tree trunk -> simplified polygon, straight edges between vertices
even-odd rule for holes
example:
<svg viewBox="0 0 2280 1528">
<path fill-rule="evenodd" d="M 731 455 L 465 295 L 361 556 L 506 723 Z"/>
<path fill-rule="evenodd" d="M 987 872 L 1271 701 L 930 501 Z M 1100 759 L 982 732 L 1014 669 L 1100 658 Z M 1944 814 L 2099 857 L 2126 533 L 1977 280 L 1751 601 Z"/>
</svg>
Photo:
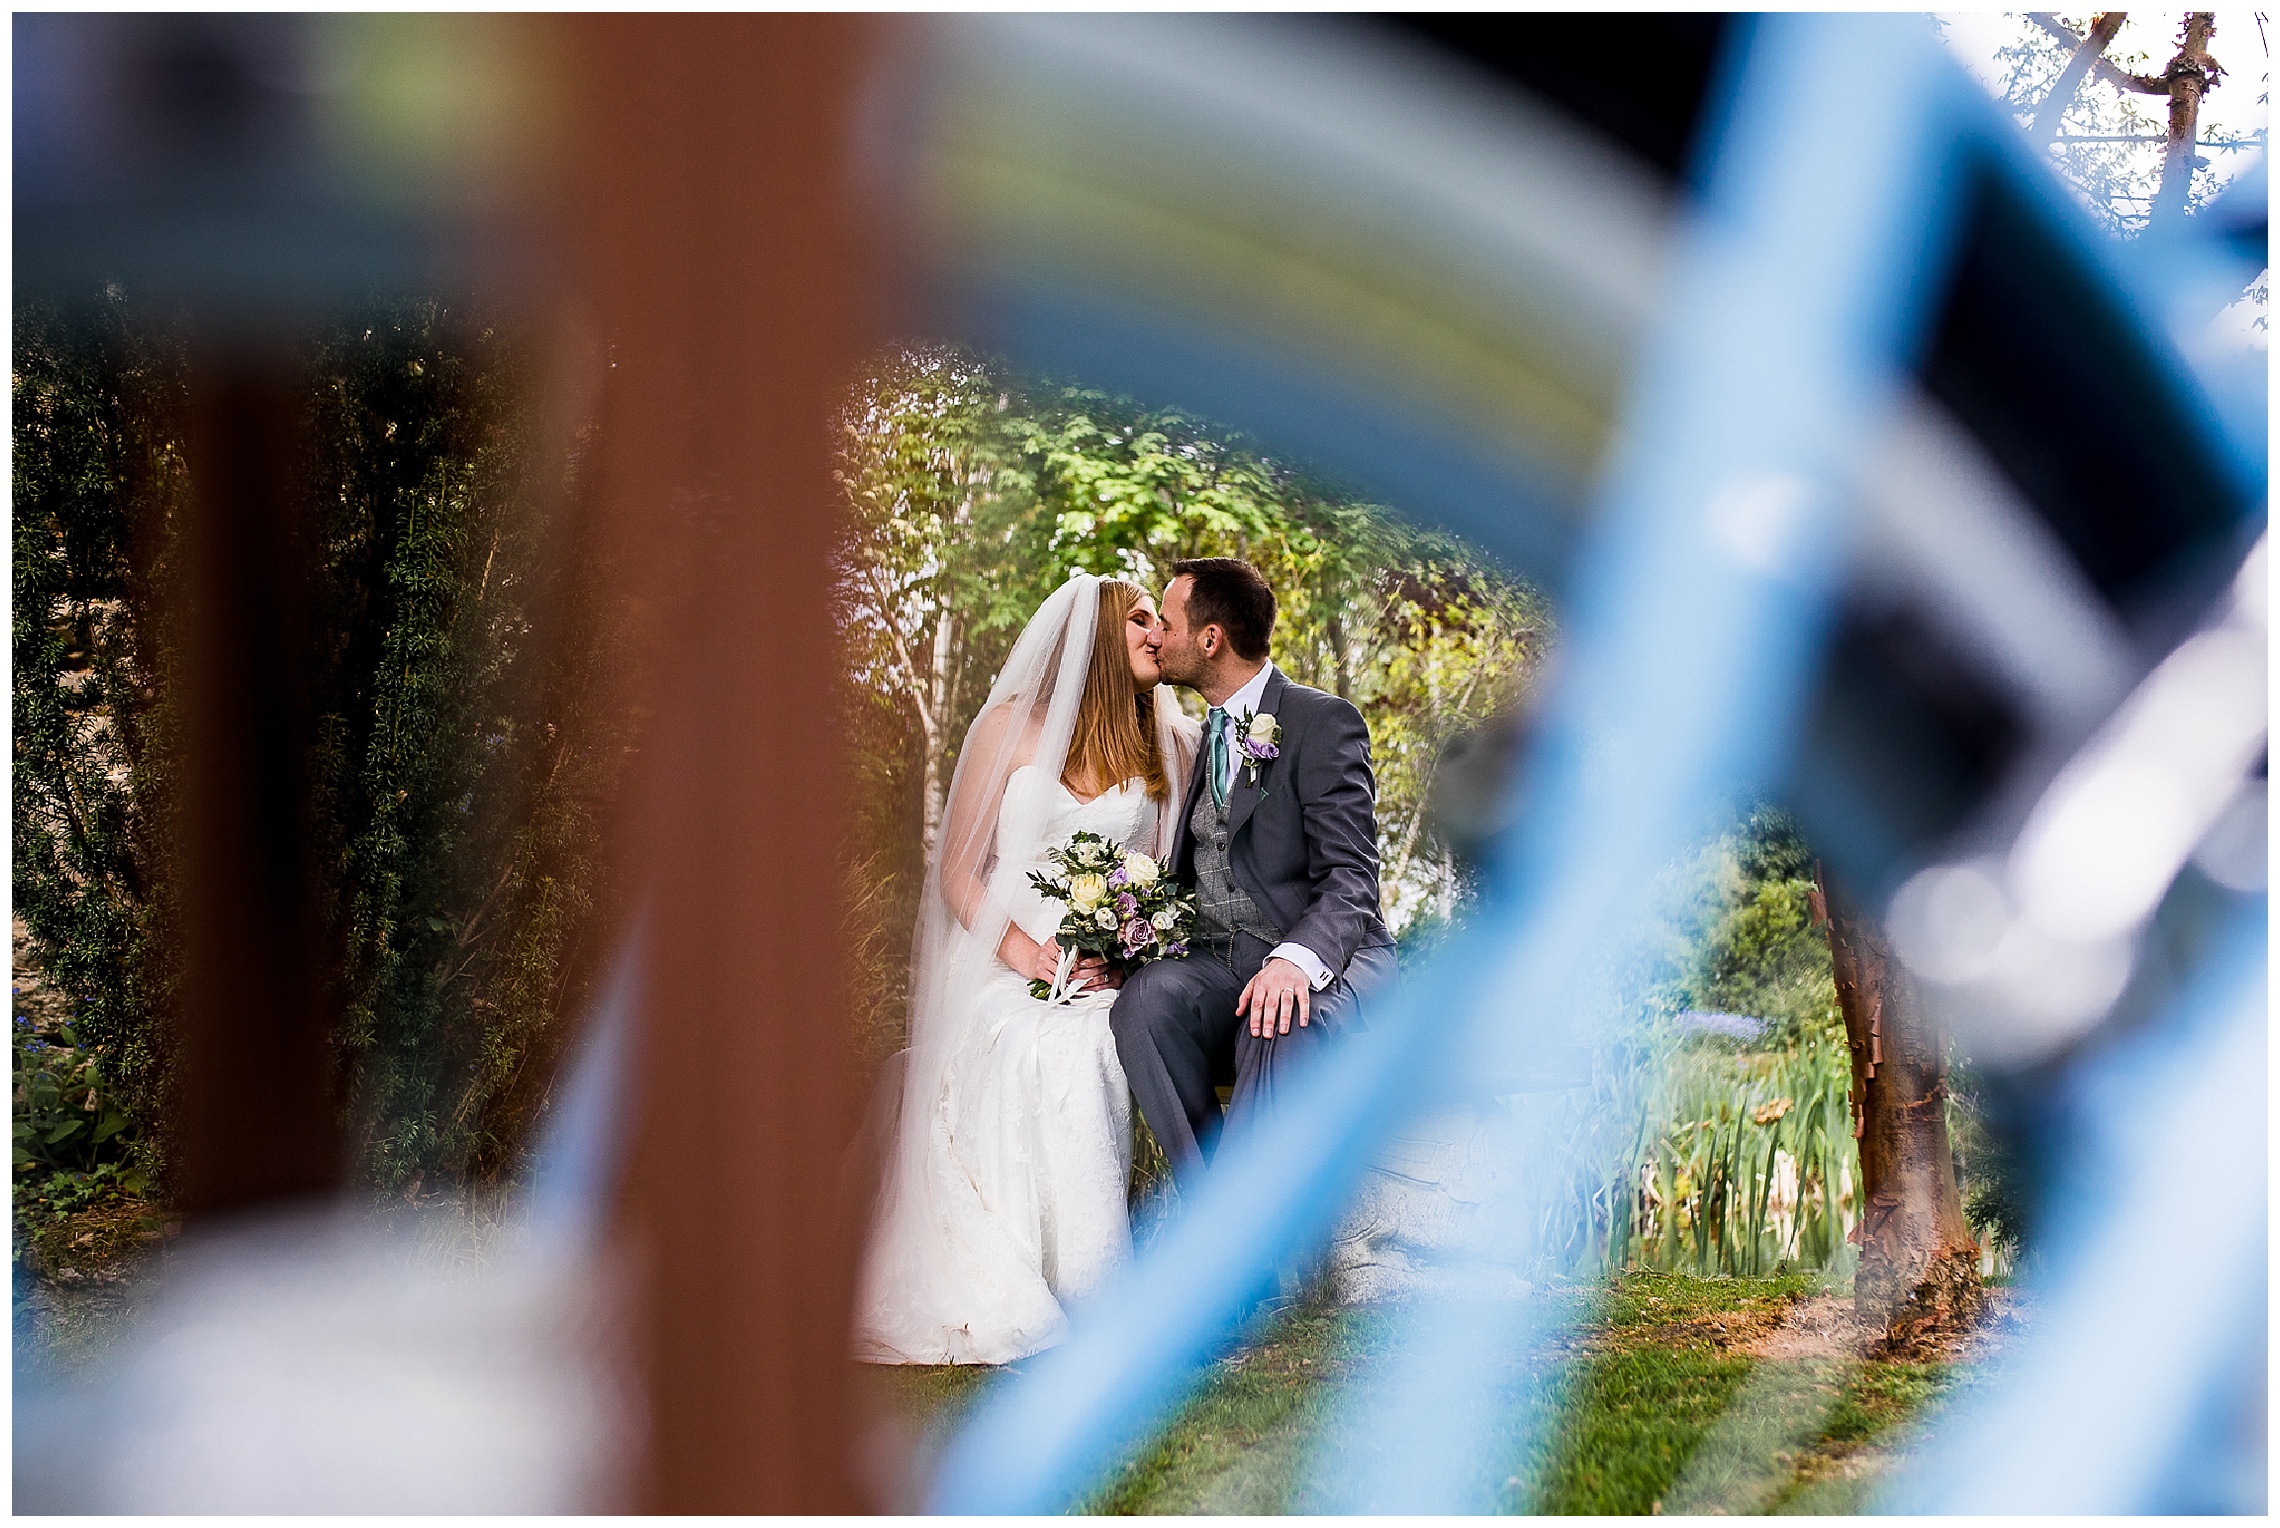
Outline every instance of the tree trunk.
<svg viewBox="0 0 2280 1528">
<path fill-rule="evenodd" d="M 2202 97 L 2223 72 L 2207 52 L 2208 40 L 2215 30 L 2214 13 L 2196 12 L 2187 15 L 2178 51 L 2164 74 L 2170 105 L 2167 145 L 2161 181 L 2152 207 L 2149 224 L 2164 222 L 2184 214 L 2196 158 L 2198 109 Z"/>
<path fill-rule="evenodd" d="M 1922 1334 L 1958 1323 L 1975 1312 L 1983 1296 L 1977 1270 L 1978 1248 L 1966 1225 L 1943 1105 L 1948 1092 L 1945 1036 L 1916 995 L 1881 926 L 1834 893 L 1816 863 L 1815 915 L 1827 928 L 1838 998 L 1852 1055 L 1852 1122 L 1859 1145 L 1859 1216 L 1852 1238 L 1861 1246 L 1855 1310 L 1884 1327 L 1887 1345 L 1905 1350 Z"/>
<path fill-rule="evenodd" d="M 1327 633 L 1333 657 L 1335 692 L 1341 699 L 1352 701 L 1351 659 L 1348 639 L 1341 616 L 1334 614 L 1327 621 Z"/>
<path fill-rule="evenodd" d="M 955 617 L 946 605 L 937 614 L 930 654 L 930 670 L 922 679 L 924 690 L 919 708 L 924 736 L 924 799 L 922 828 L 923 842 L 929 853 L 934 848 L 950 782 L 946 765 L 950 669 L 955 646 Z"/>
</svg>

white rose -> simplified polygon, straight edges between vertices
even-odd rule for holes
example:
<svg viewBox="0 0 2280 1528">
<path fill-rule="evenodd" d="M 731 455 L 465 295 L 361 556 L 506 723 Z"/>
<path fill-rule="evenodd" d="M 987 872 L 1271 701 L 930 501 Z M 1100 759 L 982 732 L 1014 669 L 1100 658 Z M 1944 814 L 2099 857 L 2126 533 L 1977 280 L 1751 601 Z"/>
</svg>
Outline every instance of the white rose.
<svg viewBox="0 0 2280 1528">
<path fill-rule="evenodd" d="M 1094 915 L 1094 924 L 1102 930 L 1115 930 L 1120 924 L 1114 909 L 1102 906 Z"/>
<path fill-rule="evenodd" d="M 1128 883 L 1133 886 L 1143 888 L 1152 886 L 1158 881 L 1161 871 L 1157 862 L 1151 857 L 1142 853 L 1134 852 L 1125 855 L 1123 863 Z"/>
<path fill-rule="evenodd" d="M 1178 923 L 1178 915 L 1175 909 L 1167 908 L 1155 913 L 1151 920 L 1153 927 L 1159 931 L 1169 931 Z"/>
<path fill-rule="evenodd" d="M 1107 896 L 1108 890 L 1105 875 L 1088 873 L 1074 876 L 1070 883 L 1070 898 L 1072 906 L 1080 911 L 1089 911 L 1102 903 Z"/>
<path fill-rule="evenodd" d="M 1276 742 L 1279 736 L 1279 726 L 1274 716 L 1270 713 L 1261 713 L 1252 717 L 1246 734 L 1251 741 L 1270 744 Z"/>
</svg>

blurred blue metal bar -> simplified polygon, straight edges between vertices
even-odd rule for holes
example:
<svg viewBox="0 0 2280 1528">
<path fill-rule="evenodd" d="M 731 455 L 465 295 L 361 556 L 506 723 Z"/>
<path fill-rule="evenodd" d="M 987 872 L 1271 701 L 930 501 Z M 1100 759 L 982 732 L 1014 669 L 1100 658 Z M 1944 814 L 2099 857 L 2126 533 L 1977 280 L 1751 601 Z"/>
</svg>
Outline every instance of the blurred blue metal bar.
<svg viewBox="0 0 2280 1528">
<path fill-rule="evenodd" d="M 1500 1073 L 1541 1042 L 1576 1040 L 1574 975 L 1638 886 L 1722 790 L 1778 779 L 1817 650 L 1857 448 L 1918 341 L 1957 219 L 1997 209 L 1995 237 L 2029 273 L 2052 262 L 2099 305 L 2111 362 L 2150 380 L 2142 395 L 2184 414 L 2189 449 L 2216 457 L 2252 503 L 2264 458 L 2260 431 L 2225 431 L 2179 334 L 2168 267 L 2139 269 L 2098 237 L 2000 116 L 1908 19 L 1780 18 L 1759 27 L 1709 178 L 1709 198 L 1580 571 L 1552 577 L 1576 592 L 1566 678 L 1523 786 L 1530 825 L 1497 871 L 1491 905 L 1366 1035 L 1334 1055 L 1285 1115 L 1225 1141 L 1213 1180 L 1130 1279 L 1077 1314 L 1077 1337 L 984 1405 L 944 1459 L 933 1502 L 952 1510 L 1040 1510 L 1064 1505 L 1168 1412 L 1202 1362 L 1233 1339 L 1277 1269 L 1319 1243 L 1354 1180 L 1389 1132 L 1457 1074 Z M 1024 355 L 1193 399 L 1200 384 L 1213 412 L 1258 423 L 1380 483 L 1398 500 L 1449 501 L 1470 533 L 1542 574 L 1561 551 L 1537 526 L 1542 497 L 1519 477 L 1497 521 L 1494 459 L 1434 444 L 1371 400 L 1319 397 L 1242 338 L 1191 333 L 1172 312 L 1128 311 L 1017 271 L 993 289 L 998 328 Z M 1497 1440 L 1490 1392 L 1499 1360 L 1527 1343 L 1538 1306 L 1428 1306 L 1405 1335 L 1397 1368 L 1355 1403 L 1369 1427 L 1347 1430 L 1334 1482 L 1348 1504 L 1381 1509 L 1481 1506 L 1479 1467 Z M 1532 1222 L 1525 1190 L 1502 1207 L 1506 1237 Z M 1380 1446 L 1353 1453 L 1356 1432 Z"/>
<path fill-rule="evenodd" d="M 623 1183 L 628 1104 L 638 1084 L 633 1036 L 649 944 L 649 918 L 645 905 L 623 936 L 598 995 L 583 1018 L 559 1088 L 534 1151 L 526 1205 L 533 1237 L 546 1248 L 567 1255 L 587 1255 L 598 1245 Z"/>
<path fill-rule="evenodd" d="M 1134 303 L 1109 303 L 1097 293 L 1061 290 L 1034 279 L 1009 279 L 973 300 L 988 315 L 975 326 L 994 343 L 1046 374 L 1089 378 L 1147 397 L 1175 400 L 1204 417 L 1230 421 L 1308 460 L 1333 464 L 1370 490 L 1405 504 L 1428 505 L 1436 521 L 1491 548 L 1515 572 L 1555 588 L 1567 577 L 1573 546 L 1570 503 L 1549 473 L 1521 453 L 1486 450 L 1479 434 L 1397 398 L 1375 395 L 1303 364 L 1302 357 L 1273 355 L 1187 315 Z"/>
<path fill-rule="evenodd" d="M 2102 294 L 2122 305 L 2132 324 L 2135 346 L 2127 359 L 2154 366 L 2168 390 L 2191 399 L 2187 417 L 2202 449 L 2227 470 L 2245 501 L 2255 504 L 2264 496 L 2268 467 L 2264 366 L 2226 368 L 2220 378 L 2206 373 L 2207 348 L 2196 341 L 2219 309 L 2237 299 L 2260 265 L 2233 234 L 2243 224 L 2265 222 L 2246 209 L 2262 207 L 2268 194 L 2265 168 L 2260 164 L 2244 171 L 2213 206 L 2191 219 L 2177 221 L 2124 243 L 2099 230 L 1999 108 L 1981 93 L 1952 99 L 1954 129 L 1972 135 L 1996 194 L 2028 208 L 2034 223 L 2063 239 L 2066 256 L 2091 271 Z"/>
<path fill-rule="evenodd" d="M 1383 28 L 1346 19 L 1027 15 L 946 22 L 933 45 L 939 95 L 919 142 L 928 248 L 953 327 L 1026 366 L 1189 408 L 1258 435 L 1480 542 L 1533 580 L 1560 586 L 1664 264 L 1675 199 L 1651 172 L 1565 118 Z"/>
<path fill-rule="evenodd" d="M 2034 1329 L 1995 1386 L 1943 1420 L 1935 1441 L 1893 1489 L 1884 1508 L 1908 1514 L 2262 1512 L 2266 1482 L 2244 1477 L 2241 1464 L 2261 1451 L 2228 1431 L 2263 1393 L 2268 1272 L 2267 901 L 2258 896 L 2242 907 L 2171 1018 L 2090 1063 L 2067 1087 L 2071 1147 L 2047 1208 L 2041 1255 L 2050 1275 L 2029 1282 L 2036 1299 Z"/>
<path fill-rule="evenodd" d="M 1462 1068 L 1502 1072 L 1567 1024 L 1594 1022 L 1581 984 L 1589 961 L 1632 916 L 1656 868 L 1680 854 L 1709 808 L 1735 788 L 1774 784 L 1795 733 L 1838 574 L 1863 454 L 1893 401 L 1944 281 L 1957 214 L 1956 140 L 1942 101 L 1961 85 L 1918 27 L 1901 18 L 1782 17 L 1758 24 L 1724 116 L 1701 207 L 1676 274 L 1578 589 L 1569 673 L 1524 794 L 1533 820 L 1494 888 L 1506 929 L 1497 958 L 1482 970 Z M 1525 1445 L 1502 1388 L 1549 1316 L 1548 1301 L 1420 1301 L 1375 1380 L 1358 1391 L 1339 1442 L 1363 1455 L 1318 1461 L 1318 1484 L 1329 1500 L 1360 1511 L 1479 1512 Z M 1491 1216 L 1512 1237 L 1540 1223 L 1546 1177 L 1525 1172 Z"/>
<path fill-rule="evenodd" d="M 1904 20 L 1783 17 L 1760 26 L 1656 362 L 1651 364 L 1580 585 L 1569 667 L 1526 781 L 1530 827 L 1495 877 L 1495 900 L 1474 933 L 1409 982 L 1379 1027 L 1336 1052 L 1277 1116 L 1225 1140 L 1211 1178 L 1158 1248 L 1079 1317 L 1075 1337 L 983 1407 L 944 1457 L 931 1504 L 940 1511 L 1056 1510 L 1164 1416 L 1200 1363 L 1229 1343 L 1280 1266 L 1318 1243 L 1384 1135 L 1421 1105 L 1484 1024 L 1515 1050 L 1550 1036 L 1584 955 L 1720 790 L 1769 777 L 1781 761 L 1837 567 L 1854 458 L 1908 356 L 1947 236 L 1940 145 L 1925 98 L 1961 85 Z M 1454 1330 L 1426 1359 L 1363 1497 L 1374 1510 L 1453 1510 L 1476 1504 L 1453 1493 L 1487 1420 L 1442 1404 L 1437 1360 L 1467 1340 Z"/>
<path fill-rule="evenodd" d="M 1453 958 L 1407 982 L 1381 1024 L 1336 1050 L 1284 1109 L 1257 1129 L 1224 1135 L 1209 1180 L 1130 1273 L 1073 1314 L 1073 1339 L 1035 1360 L 1031 1372 L 980 1404 L 975 1420 L 949 1446 L 933 1483 L 928 1509 L 941 1512 L 1030 1513 L 1061 1510 L 1175 1406 L 1198 1369 L 1233 1340 L 1291 1254 L 1324 1238 L 1353 1183 L 1400 1117 L 1399 1101 L 1417 1096 L 1436 1078 L 1448 1031 L 1431 1020 L 1460 1002 L 1470 983 Z"/>
</svg>

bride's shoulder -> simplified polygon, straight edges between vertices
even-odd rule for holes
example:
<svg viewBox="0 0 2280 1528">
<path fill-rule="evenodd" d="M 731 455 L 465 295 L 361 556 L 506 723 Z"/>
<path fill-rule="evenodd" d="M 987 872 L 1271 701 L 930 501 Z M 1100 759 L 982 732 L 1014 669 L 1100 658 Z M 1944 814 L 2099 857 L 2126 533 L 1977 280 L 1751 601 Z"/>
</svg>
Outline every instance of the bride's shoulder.
<svg viewBox="0 0 2280 1528">
<path fill-rule="evenodd" d="M 1038 717 L 1020 715 L 1013 704 L 1001 703 L 985 710 L 971 725 L 963 752 L 963 757 L 997 760 L 1014 767 L 1025 764 L 1034 754 L 1041 728 Z"/>
</svg>

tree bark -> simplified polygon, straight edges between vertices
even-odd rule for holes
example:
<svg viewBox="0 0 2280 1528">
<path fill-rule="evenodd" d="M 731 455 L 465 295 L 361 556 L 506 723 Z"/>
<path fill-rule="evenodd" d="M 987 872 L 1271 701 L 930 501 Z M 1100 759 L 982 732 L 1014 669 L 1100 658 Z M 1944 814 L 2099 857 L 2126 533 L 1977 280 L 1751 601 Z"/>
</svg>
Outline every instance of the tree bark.
<svg viewBox="0 0 2280 1528">
<path fill-rule="evenodd" d="M 921 677 L 920 711 L 924 737 L 924 790 L 922 840 L 928 852 L 933 850 L 944 811 L 949 783 L 947 730 L 952 698 L 952 665 L 956 644 L 956 617 L 945 602 L 936 615 L 928 672 Z"/>
<path fill-rule="evenodd" d="M 1977 1265 L 1979 1250 L 1965 1222 L 1944 1107 L 1949 1085 L 1945 1035 L 1917 996 L 1882 927 L 1834 892 L 1816 863 L 1813 912 L 1827 927 L 1836 988 L 1853 1062 L 1852 1118 L 1859 1151 L 1859 1216 L 1852 1237 L 1860 1246 L 1855 1311 L 1884 1327 L 1886 1345 L 1905 1351 L 1926 1334 L 1961 1323 L 1977 1310 L 1982 1297 Z"/>
<path fill-rule="evenodd" d="M 1352 701 L 1351 654 L 1347 635 L 1341 618 L 1334 614 L 1327 621 L 1327 634 L 1332 652 L 1336 694 L 1342 699 Z"/>
<path fill-rule="evenodd" d="M 2198 109 L 2203 95 L 2216 84 L 2223 70 L 2208 54 L 2207 44 L 2215 29 L 2213 12 L 2188 12 L 2178 50 L 2163 75 L 2170 104 L 2167 144 L 2161 181 L 2151 211 L 2149 225 L 2168 221 L 2184 214 L 2196 159 Z"/>
</svg>

